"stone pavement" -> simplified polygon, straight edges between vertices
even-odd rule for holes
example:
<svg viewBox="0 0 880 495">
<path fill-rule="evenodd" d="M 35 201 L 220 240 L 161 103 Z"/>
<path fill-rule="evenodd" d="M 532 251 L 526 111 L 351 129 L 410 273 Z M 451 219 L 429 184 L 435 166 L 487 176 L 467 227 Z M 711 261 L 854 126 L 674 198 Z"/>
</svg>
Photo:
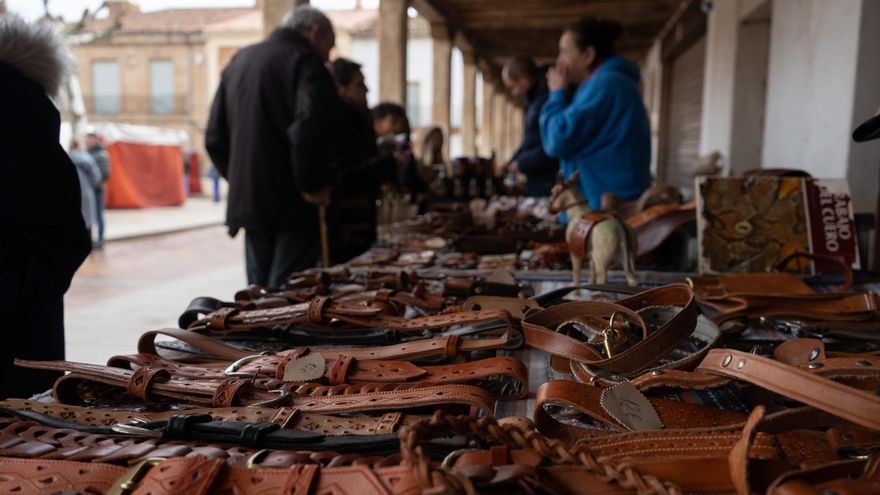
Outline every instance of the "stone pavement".
<svg viewBox="0 0 880 495">
<path fill-rule="evenodd" d="M 177 318 L 192 298 L 205 295 L 230 300 L 236 291 L 246 286 L 243 251 L 243 234 L 231 239 L 222 225 L 192 230 L 107 242 L 103 250 L 93 252 L 78 271 L 65 298 L 65 324 L 68 360 L 104 364 L 112 355 L 135 353 L 138 337 L 146 330 L 167 327 L 176 327 Z M 166 214 L 142 210 L 152 223 Z"/>
<path fill-rule="evenodd" d="M 202 190 L 207 192 L 207 195 L 190 196 L 184 204 L 180 206 L 134 209 L 105 209 L 105 240 L 110 241 L 184 230 L 213 225 L 222 225 L 225 219 L 226 204 L 224 199 L 218 203 L 214 203 L 210 195 L 212 185 L 210 180 L 202 180 Z M 224 198 L 226 187 L 225 181 L 221 181 L 222 186 L 221 192 Z"/>
</svg>

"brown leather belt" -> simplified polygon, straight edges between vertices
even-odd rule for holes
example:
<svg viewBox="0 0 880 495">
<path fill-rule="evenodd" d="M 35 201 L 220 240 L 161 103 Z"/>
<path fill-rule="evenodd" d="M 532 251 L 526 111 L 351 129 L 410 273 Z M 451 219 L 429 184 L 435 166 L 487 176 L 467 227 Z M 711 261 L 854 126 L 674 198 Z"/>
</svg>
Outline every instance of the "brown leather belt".
<svg viewBox="0 0 880 495">
<path fill-rule="evenodd" d="M 294 464 L 288 469 L 229 466 L 222 460 L 195 455 L 190 457 L 176 457 L 169 459 L 148 459 L 129 468 L 107 464 L 35 459 L 4 459 L 3 475 L 0 479 L 0 492 L 24 495 L 38 495 L 63 492 L 86 493 L 171 495 L 175 494 L 202 495 L 219 493 L 261 494 L 278 493 L 305 495 L 313 493 L 361 494 L 366 495 L 406 494 L 417 495 L 418 487 L 413 485 L 408 466 L 373 468 L 366 465 L 321 468 L 318 464 Z"/>
<path fill-rule="evenodd" d="M 392 412 L 374 417 L 350 417 L 327 415 L 304 412 L 295 408 L 251 408 L 245 407 L 175 410 L 159 412 L 138 411 L 134 412 L 45 403 L 22 399 L 10 399 L 0 402 L 0 407 L 21 411 L 31 411 L 53 417 L 85 425 L 109 427 L 118 423 L 145 422 L 166 420 L 172 416 L 184 413 L 191 414 L 209 414 L 216 421 L 255 422 L 273 422 L 283 429 L 295 429 L 318 432 L 328 435 L 381 435 L 395 432 L 401 427 L 416 422 L 421 417 Z"/>
<path fill-rule="evenodd" d="M 308 303 L 257 310 L 243 310 L 233 307 L 225 307 L 211 313 L 191 325 L 188 329 L 220 334 L 231 332 L 285 325 L 309 324 L 327 326 L 333 319 L 366 328 L 388 328 L 403 331 L 414 331 L 428 329 L 439 329 L 457 325 L 481 323 L 496 321 L 510 325 L 510 316 L 502 310 L 471 311 L 420 317 L 408 319 L 383 313 L 383 308 L 373 305 L 336 303 L 327 297 L 318 297 Z"/>
<path fill-rule="evenodd" d="M 353 412 L 386 411 L 441 405 L 462 405 L 476 408 L 491 414 L 494 402 L 489 393 L 476 386 L 455 384 L 443 385 L 409 384 L 370 384 L 327 386 L 310 383 L 287 383 L 267 378 L 246 379 L 234 378 L 223 380 L 192 380 L 175 377 L 165 369 L 141 368 L 135 371 L 97 365 L 59 361 L 33 361 L 15 360 L 18 366 L 71 372 L 57 380 L 53 389 L 53 397 L 62 404 L 77 404 L 81 402 L 79 384 L 105 385 L 123 389 L 133 398 L 148 401 L 151 396 L 163 397 L 188 404 L 205 405 L 213 407 L 254 406 L 268 407 L 286 405 L 308 412 L 334 414 Z"/>
<path fill-rule="evenodd" d="M 509 335 L 506 329 L 499 337 L 487 338 L 463 338 L 456 335 L 419 340 L 387 346 L 362 348 L 326 348 L 318 350 L 326 359 L 335 360 L 347 356 L 360 360 L 390 360 L 394 359 L 407 360 L 436 356 L 451 358 L 476 352 L 503 348 L 509 342 Z M 138 353 L 153 356 L 160 356 L 154 339 L 161 335 L 175 338 L 201 350 L 205 354 L 199 357 L 211 360 L 228 360 L 235 361 L 253 356 L 253 352 L 230 346 L 214 338 L 195 332 L 176 329 L 163 329 L 144 332 L 138 342 Z M 117 358 L 110 358 L 111 363 Z"/>
<path fill-rule="evenodd" d="M 608 371 L 623 377 L 631 377 L 656 363 L 677 349 L 682 342 L 694 334 L 697 323 L 697 309 L 692 290 L 684 284 L 674 284 L 645 291 L 614 303 L 600 302 L 575 302 L 565 303 L 529 314 L 521 322 L 527 345 L 588 366 Z M 614 328 L 614 321 L 617 316 L 641 333 L 641 339 L 626 349 L 609 357 L 607 347 L 604 353 L 584 342 L 555 331 L 568 322 L 577 321 L 593 329 L 597 333 L 603 333 L 603 329 L 624 333 L 627 331 Z M 671 307 L 682 308 L 656 329 L 651 329 L 640 313 L 655 307 Z M 679 366 L 685 366 L 695 361 L 700 356 L 692 356 Z M 606 332 L 605 341 L 609 338 Z"/>
<path fill-rule="evenodd" d="M 522 362 L 515 358 L 507 357 L 495 357 L 469 362 L 435 366 L 417 366 L 407 361 L 357 360 L 350 356 L 342 355 L 335 359 L 328 359 L 317 351 L 312 352 L 305 348 L 274 355 L 255 355 L 243 358 L 233 363 L 224 363 L 214 366 L 180 364 L 160 357 L 143 354 L 113 357 L 111 361 L 111 367 L 122 367 L 123 363 L 133 365 L 132 368 L 167 371 L 175 378 L 194 381 L 209 381 L 220 382 L 231 376 L 246 378 L 272 378 L 283 381 L 289 368 L 297 365 L 298 360 L 307 356 L 318 356 L 324 371 L 322 379 L 309 380 L 332 386 L 347 384 L 384 384 L 409 383 L 432 384 L 476 384 L 486 380 L 505 385 L 493 395 L 499 400 L 514 400 L 523 398 L 528 394 L 527 371 Z"/>
</svg>

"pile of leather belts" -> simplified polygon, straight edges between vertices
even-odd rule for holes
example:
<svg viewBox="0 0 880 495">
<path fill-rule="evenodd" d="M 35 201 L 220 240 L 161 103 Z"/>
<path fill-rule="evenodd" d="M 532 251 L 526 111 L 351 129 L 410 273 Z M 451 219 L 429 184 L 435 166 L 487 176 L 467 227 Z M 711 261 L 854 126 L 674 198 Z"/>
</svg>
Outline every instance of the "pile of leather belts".
<svg viewBox="0 0 880 495">
<path fill-rule="evenodd" d="M 53 386 L 51 403 L 22 399 L 0 401 L 0 493 L 160 494 L 461 493 L 709 493 L 795 495 L 880 494 L 880 356 L 875 349 L 878 329 L 877 295 L 851 290 L 848 270 L 838 293 L 816 292 L 799 278 L 783 273 L 689 279 L 689 283 L 636 290 L 590 286 L 589 300 L 565 301 L 577 288 L 566 288 L 534 296 L 526 285 L 476 277 L 440 277 L 428 273 L 331 270 L 294 274 L 275 291 L 253 286 L 237 293 L 231 302 L 199 297 L 180 315 L 180 328 L 146 331 L 131 355 L 111 356 L 106 365 L 18 360 L 19 366 L 68 372 Z M 520 358 L 549 364 L 555 379 L 529 387 L 530 371 Z M 531 417 L 494 417 L 500 404 L 529 400 Z"/>
</svg>

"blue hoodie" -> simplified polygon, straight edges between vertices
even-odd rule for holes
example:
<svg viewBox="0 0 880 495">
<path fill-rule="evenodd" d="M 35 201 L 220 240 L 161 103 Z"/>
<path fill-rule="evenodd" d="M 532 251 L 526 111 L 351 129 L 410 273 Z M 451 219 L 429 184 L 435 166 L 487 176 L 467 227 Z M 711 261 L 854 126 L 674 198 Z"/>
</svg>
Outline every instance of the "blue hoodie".
<svg viewBox="0 0 880 495">
<path fill-rule="evenodd" d="M 576 169 L 580 171 L 580 186 L 592 210 L 599 210 L 602 193 L 609 192 L 628 200 L 637 198 L 651 184 L 650 165 L 651 148 L 649 123 L 638 85 L 640 78 L 638 67 L 620 56 L 612 56 L 603 62 L 599 69 L 579 86 L 571 102 L 567 101 L 566 91 L 561 89 L 551 93 L 541 112 L 540 121 L 541 137 L 546 154 L 560 159 L 560 167 L 565 177 L 570 177 Z"/>
</svg>

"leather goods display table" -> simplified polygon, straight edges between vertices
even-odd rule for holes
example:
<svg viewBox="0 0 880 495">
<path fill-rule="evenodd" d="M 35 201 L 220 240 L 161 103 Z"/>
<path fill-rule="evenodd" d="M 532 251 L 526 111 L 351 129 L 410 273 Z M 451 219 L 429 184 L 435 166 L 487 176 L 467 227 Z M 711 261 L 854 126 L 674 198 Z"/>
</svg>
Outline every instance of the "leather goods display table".
<svg viewBox="0 0 880 495">
<path fill-rule="evenodd" d="M 677 493 L 860 494 L 880 491 L 880 397 L 880 340 L 872 285 L 852 286 L 839 298 L 857 321 L 836 322 L 782 317 L 714 321 L 710 303 L 725 302 L 717 290 L 706 300 L 705 283 L 691 274 L 642 272 L 639 289 L 625 287 L 622 273 L 611 272 L 612 285 L 574 291 L 567 272 L 521 271 L 513 279 L 485 270 L 363 268 L 294 273 L 280 289 L 248 287 L 230 299 L 196 298 L 181 316 L 178 329 L 146 330 L 129 355 L 113 356 L 104 364 L 20 361 L 21 366 L 69 371 L 45 398 L 0 401 L 0 493 L 577 493 Z M 719 286 L 751 289 L 722 281 Z"/>
</svg>

